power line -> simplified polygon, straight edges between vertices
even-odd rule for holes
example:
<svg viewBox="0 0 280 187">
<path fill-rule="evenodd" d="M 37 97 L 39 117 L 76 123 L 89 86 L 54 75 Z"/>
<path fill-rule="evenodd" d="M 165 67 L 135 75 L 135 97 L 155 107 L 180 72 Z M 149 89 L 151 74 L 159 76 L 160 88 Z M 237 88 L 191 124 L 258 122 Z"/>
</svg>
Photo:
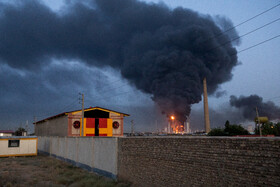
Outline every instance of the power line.
<svg viewBox="0 0 280 187">
<path fill-rule="evenodd" d="M 237 51 L 237 53 L 230 55 L 232 56 L 237 54 L 238 52 L 238 54 L 248 50 L 252 48 L 256 47 L 263 44 L 267 42 L 275 39 L 279 37 L 280 37 L 280 33 L 279 35 L 273 37 L 261 42 L 246 48 L 239 51 Z"/>
<path fill-rule="evenodd" d="M 111 86 L 111 84 L 118 82 L 123 81 L 123 79 L 119 79 L 119 80 L 114 81 L 107 84 L 105 86 L 108 85 L 106 86 Z M 104 83 L 103 85 L 97 86 L 94 88 L 98 88 L 103 87 L 104 88 Z"/>
<path fill-rule="evenodd" d="M 237 53 L 235 53 L 231 55 L 229 56 L 231 56 L 241 53 L 250 49 L 258 46 L 270 41 L 279 37 L 280 37 L 280 33 L 279 35 L 273 37 L 261 42 L 246 48 L 236 52 Z M 127 91 L 129 92 L 125 92 L 113 95 L 114 96 L 104 97 L 95 98 L 95 100 L 98 99 L 105 99 L 110 98 L 124 94 L 131 92 L 133 91 Z"/>
<path fill-rule="evenodd" d="M 278 4 L 258 14 L 238 24 L 218 34 L 211 38 L 209 38 L 209 40 L 220 36 L 224 33 L 225 33 L 234 29 L 237 27 L 238 27 L 258 17 L 270 11 L 279 6 L 280 6 L 280 3 L 278 3 Z"/>
<path fill-rule="evenodd" d="M 103 97 L 94 98 L 95 100 L 104 99 L 102 100 L 109 98 L 111 98 L 121 95 L 132 92 L 135 90 L 131 90 L 133 91 L 121 92 L 123 93 L 114 94 L 113 96 Z"/>
<path fill-rule="evenodd" d="M 62 108 L 58 110 L 55 110 L 59 112 L 53 112 L 47 113 L 44 115 L 38 115 L 35 117 L 43 117 L 53 115 L 55 113 L 61 113 L 61 111 L 65 111 L 67 109 L 71 107 L 73 107 L 74 104 L 76 104 L 74 103 L 78 101 L 77 99 L 75 100 L 74 101 L 74 102 L 70 102 L 72 103 L 68 104 Z"/>
<path fill-rule="evenodd" d="M 217 37 L 227 32 L 232 30 L 237 27 L 242 25 L 260 16 L 270 11 L 279 6 L 280 6 L 280 3 L 276 5 L 254 16 L 232 27 L 222 32 L 211 38 L 210 39 Z M 250 34 L 267 26 L 280 20 L 280 18 L 274 20 L 251 31 L 240 36 L 217 47 L 214 48 L 217 48 L 223 46 L 227 44 L 240 38 Z M 269 41 L 275 39 L 279 37 L 280 35 L 278 35 L 276 36 L 271 38 L 254 45 L 239 51 L 236 53 L 231 55 L 236 55 L 237 53 L 241 53 L 250 49 L 256 47 Z M 102 97 L 96 98 L 94 99 L 105 99 L 114 97 L 131 92 L 133 91 L 127 91 L 129 92 L 125 92 L 113 95 L 113 96 L 106 97 Z M 124 85 L 114 88 L 110 89 L 104 92 L 106 92 L 113 90 L 130 84 L 124 84 Z M 107 84 L 109 87 L 110 85 L 108 85 L 117 82 L 122 81 L 122 79 L 120 79 Z M 95 87 L 97 88 L 102 87 L 100 86 Z M 105 85 L 101 85 L 103 86 Z"/>
<path fill-rule="evenodd" d="M 207 51 L 210 51 L 226 45 L 230 43 L 243 37 L 253 33 L 261 29 L 274 23 L 280 20 L 280 18 L 278 18 L 270 22 L 255 29 L 253 29 L 253 30 L 246 33 L 240 36 L 226 42 L 216 47 L 214 47 Z"/>
<path fill-rule="evenodd" d="M 271 100 L 280 99 L 280 96 L 275 96 L 277 97 L 273 97 L 266 100 Z"/>
<path fill-rule="evenodd" d="M 106 93 L 109 91 L 121 88 L 127 86 L 131 85 L 128 83 L 126 84 L 124 84 L 120 86 L 116 87 L 103 91 L 101 92 L 103 93 L 101 94 Z M 95 94 L 93 95 L 91 95 L 91 97 L 98 96 L 100 95 Z"/>
</svg>

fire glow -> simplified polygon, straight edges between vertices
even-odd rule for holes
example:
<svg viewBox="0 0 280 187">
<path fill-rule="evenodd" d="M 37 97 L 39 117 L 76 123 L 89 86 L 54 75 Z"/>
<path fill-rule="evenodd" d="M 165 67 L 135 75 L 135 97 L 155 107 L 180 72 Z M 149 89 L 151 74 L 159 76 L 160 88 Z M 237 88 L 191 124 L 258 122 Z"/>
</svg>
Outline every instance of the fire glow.
<svg viewBox="0 0 280 187">
<path fill-rule="evenodd" d="M 184 124 L 178 120 L 177 121 L 174 115 L 171 115 L 170 117 L 169 124 L 168 133 L 175 134 L 183 134 L 184 132 Z"/>
</svg>

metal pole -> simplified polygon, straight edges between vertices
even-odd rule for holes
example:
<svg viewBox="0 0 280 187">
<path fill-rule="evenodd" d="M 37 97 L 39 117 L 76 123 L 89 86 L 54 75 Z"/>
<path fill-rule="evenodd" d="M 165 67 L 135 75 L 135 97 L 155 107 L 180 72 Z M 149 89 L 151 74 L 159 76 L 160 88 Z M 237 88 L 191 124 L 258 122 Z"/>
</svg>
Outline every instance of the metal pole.
<svg viewBox="0 0 280 187">
<path fill-rule="evenodd" d="M 131 135 L 134 135 L 134 122 L 135 121 L 131 120 Z"/>
<path fill-rule="evenodd" d="M 261 137 L 262 135 L 261 125 L 260 122 L 259 115 L 257 107 L 256 106 L 256 112 L 258 121 L 259 131 Z"/>
<path fill-rule="evenodd" d="M 203 81 L 203 98 L 204 102 L 203 100 L 204 104 L 204 118 L 205 128 L 205 132 L 208 133 L 210 132 L 210 121 L 209 116 L 208 101 L 207 89 L 207 85 L 206 78 L 204 78 Z"/>
<path fill-rule="evenodd" d="M 81 135 L 82 136 L 84 136 L 84 94 L 82 94 L 82 121 L 81 132 L 82 130 Z"/>
</svg>

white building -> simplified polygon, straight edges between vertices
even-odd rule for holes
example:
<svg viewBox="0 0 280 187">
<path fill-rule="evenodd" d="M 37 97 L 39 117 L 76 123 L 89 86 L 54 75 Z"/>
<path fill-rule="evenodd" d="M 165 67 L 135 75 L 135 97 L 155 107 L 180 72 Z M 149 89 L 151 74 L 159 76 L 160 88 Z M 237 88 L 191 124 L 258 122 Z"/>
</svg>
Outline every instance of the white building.
<svg viewBox="0 0 280 187">
<path fill-rule="evenodd" d="M 0 136 L 12 136 L 13 135 L 14 131 L 8 130 L 0 130 Z"/>
<path fill-rule="evenodd" d="M 37 155 L 37 148 L 38 138 L 35 136 L 11 136 L 5 137 L 1 136 L 0 139 L 0 157 L 19 156 L 33 156 Z"/>
</svg>

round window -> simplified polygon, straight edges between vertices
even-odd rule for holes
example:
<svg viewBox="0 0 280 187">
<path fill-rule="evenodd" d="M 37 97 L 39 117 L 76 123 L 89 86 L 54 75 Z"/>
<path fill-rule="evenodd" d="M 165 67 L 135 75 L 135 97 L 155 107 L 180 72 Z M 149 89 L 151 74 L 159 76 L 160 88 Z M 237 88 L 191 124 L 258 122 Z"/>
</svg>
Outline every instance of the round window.
<svg viewBox="0 0 280 187">
<path fill-rule="evenodd" d="M 77 129 L 80 128 L 80 121 L 76 121 L 73 123 L 73 127 Z"/>
<path fill-rule="evenodd" d="M 119 128 L 119 122 L 115 121 L 113 123 L 113 128 L 115 129 Z"/>
</svg>

